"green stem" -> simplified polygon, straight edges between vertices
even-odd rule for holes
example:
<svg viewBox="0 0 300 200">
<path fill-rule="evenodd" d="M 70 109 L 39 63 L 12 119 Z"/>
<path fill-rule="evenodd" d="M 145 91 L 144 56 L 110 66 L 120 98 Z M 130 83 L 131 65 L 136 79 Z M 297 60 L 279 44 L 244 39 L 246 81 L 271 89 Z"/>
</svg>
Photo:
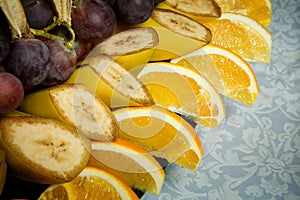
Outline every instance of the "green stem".
<svg viewBox="0 0 300 200">
<path fill-rule="evenodd" d="M 57 26 L 60 26 L 63 22 L 63 21 L 55 16 L 53 18 L 53 22 L 48 26 L 42 29 L 46 32 L 48 32 L 53 29 Z"/>
<path fill-rule="evenodd" d="M 65 43 L 66 47 L 70 49 L 74 49 L 75 37 L 75 33 L 71 26 L 71 25 L 66 22 L 63 22 L 63 24 L 68 30 L 71 35 L 71 39 Z"/>
<path fill-rule="evenodd" d="M 48 39 L 57 39 L 66 41 L 65 40 L 65 38 L 49 33 L 49 31 L 53 29 L 57 26 L 61 26 L 61 25 L 67 28 L 67 29 L 71 35 L 71 39 L 70 40 L 65 42 L 65 43 L 66 47 L 70 49 L 74 49 L 75 37 L 75 33 L 70 24 L 56 17 L 53 18 L 53 23 L 46 27 L 42 30 L 36 29 L 30 29 L 32 33 L 36 36 L 41 36 Z"/>
<path fill-rule="evenodd" d="M 30 28 L 30 31 L 36 36 L 41 36 L 47 39 L 54 39 L 65 40 L 63 37 L 52 34 L 44 31 L 45 30 L 34 29 Z"/>
</svg>

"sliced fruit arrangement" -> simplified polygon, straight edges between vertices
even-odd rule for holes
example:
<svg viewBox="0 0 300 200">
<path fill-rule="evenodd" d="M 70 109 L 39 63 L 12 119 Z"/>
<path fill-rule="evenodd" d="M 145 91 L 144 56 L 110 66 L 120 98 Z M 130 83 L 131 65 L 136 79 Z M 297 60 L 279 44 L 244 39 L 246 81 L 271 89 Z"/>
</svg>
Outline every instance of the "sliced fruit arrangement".
<svg viewBox="0 0 300 200">
<path fill-rule="evenodd" d="M 153 100 L 151 96 L 143 84 L 139 80 L 111 58 L 111 57 L 102 54 L 96 57 L 89 57 L 84 60 L 81 67 L 77 68 L 67 81 L 64 83 L 80 83 L 86 85 L 94 94 L 99 96 L 110 108 L 123 106 L 134 105 L 153 105 Z"/>
<path fill-rule="evenodd" d="M 97 200 L 101 199 L 106 200 L 112 199 L 119 200 L 125 199 L 132 200 L 137 200 L 139 199 L 132 189 L 128 185 L 121 181 L 116 177 L 106 171 L 102 170 L 98 168 L 90 167 L 86 167 L 76 178 L 69 182 L 49 186 L 40 196 L 37 200 L 51 200 L 56 199 L 77 200 Z"/>
<path fill-rule="evenodd" d="M 6 161 L 12 174 L 23 179 L 40 183 L 52 184 L 57 183 L 70 181 L 76 177 L 85 167 L 90 157 L 91 144 L 89 140 L 79 134 L 74 128 L 54 119 L 32 116 L 18 112 L 19 113 L 0 117 L 0 148 L 6 152 Z"/>
<path fill-rule="evenodd" d="M 171 60 L 171 63 L 175 63 L 189 67 L 195 68 L 198 72 L 202 74 L 209 79 L 212 84 L 217 90 L 218 92 L 227 96 L 235 100 L 243 103 L 249 106 L 253 105 L 254 102 L 259 93 L 258 83 L 257 83 L 255 75 L 249 63 L 247 62 L 237 54 L 227 49 L 213 45 L 206 45 L 206 46 L 191 53 Z"/>
<path fill-rule="evenodd" d="M 151 106 L 147 107 L 130 107 L 122 108 L 112 111 L 118 121 L 120 138 L 128 140 L 134 143 L 149 152 L 154 156 L 166 159 L 169 162 L 174 162 L 186 168 L 196 170 L 204 155 L 200 140 L 197 134 L 191 125 L 178 115 L 168 110 L 158 106 Z"/>
<path fill-rule="evenodd" d="M 137 76 L 141 82 L 145 85 L 151 94 L 156 104 L 164 107 L 170 110 L 187 116 L 196 122 L 209 127 L 217 127 L 220 122 L 225 118 L 225 112 L 223 100 L 219 94 L 207 79 L 195 70 L 180 65 L 167 62 L 157 62 L 153 63 L 149 63 L 142 68 L 138 73 Z"/>
<path fill-rule="evenodd" d="M 164 180 L 165 174 L 160 164 L 146 151 L 134 144 L 126 140 L 120 139 L 114 142 L 100 142 L 96 141 L 92 142 L 92 150 L 90 159 L 87 165 L 96 167 L 107 171 L 119 178 L 131 187 L 139 190 L 145 192 L 149 192 L 155 194 L 159 194 L 163 184 Z"/>
<path fill-rule="evenodd" d="M 259 93 L 259 89 L 255 75 L 248 61 L 270 63 L 272 35 L 266 28 L 271 22 L 271 0 L 259 1 L 189 0 L 146 0 L 142 1 L 109 0 L 105 1 L 93 0 L 78 1 L 66 0 L 54 0 L 40 3 L 34 0 L 1 0 L 0 5 L 0 75 L 1 83 L 7 83 L 0 90 L 0 147 L 5 153 L 5 162 L 0 162 L 0 192 L 6 171 L 6 163 L 9 174 L 31 182 L 52 184 L 41 194 L 39 199 L 139 199 L 133 190 L 159 194 L 165 178 L 164 169 L 170 162 L 196 172 L 205 154 L 198 134 L 186 118 L 190 119 L 198 125 L 212 128 L 218 127 L 227 114 L 221 94 L 249 106 L 253 105 Z"/>
<path fill-rule="evenodd" d="M 244 59 L 256 62 L 270 63 L 271 49 L 272 37 L 270 32 L 258 22 L 251 18 L 240 14 L 230 13 L 223 13 L 221 17 L 215 20 L 204 24 L 212 31 L 212 39 L 211 44 L 218 45 L 222 47 L 227 48 L 235 52 L 244 58 Z"/>
<path fill-rule="evenodd" d="M 117 137 L 117 125 L 111 111 L 104 102 L 100 98 L 89 91 L 85 85 L 79 84 L 64 84 L 37 91 L 27 95 L 20 106 L 22 111 L 37 116 L 51 118 L 59 120 L 76 128 L 81 133 L 91 139 L 105 141 L 114 141 Z"/>
</svg>

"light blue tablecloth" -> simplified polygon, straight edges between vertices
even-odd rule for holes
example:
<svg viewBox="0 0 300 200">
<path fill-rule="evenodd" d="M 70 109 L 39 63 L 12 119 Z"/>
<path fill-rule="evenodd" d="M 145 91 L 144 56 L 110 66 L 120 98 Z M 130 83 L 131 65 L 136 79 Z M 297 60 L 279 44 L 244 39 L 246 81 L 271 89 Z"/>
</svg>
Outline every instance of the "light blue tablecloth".
<svg viewBox="0 0 300 200">
<path fill-rule="evenodd" d="M 253 68 L 257 78 L 261 92 L 253 107 L 248 107 L 225 98 L 227 115 L 226 119 L 218 129 L 213 130 L 196 127 L 205 149 L 206 155 L 197 172 L 192 172 L 172 164 L 166 168 L 166 179 L 160 195 L 145 194 L 142 199 L 147 200 L 154 199 L 173 200 L 184 199 L 188 200 L 195 199 L 214 199 L 229 200 L 250 199 L 261 200 L 278 199 L 293 200 L 300 199 L 300 0 L 272 0 L 272 24 L 269 28 L 273 36 L 271 64 L 250 63 Z"/>
</svg>

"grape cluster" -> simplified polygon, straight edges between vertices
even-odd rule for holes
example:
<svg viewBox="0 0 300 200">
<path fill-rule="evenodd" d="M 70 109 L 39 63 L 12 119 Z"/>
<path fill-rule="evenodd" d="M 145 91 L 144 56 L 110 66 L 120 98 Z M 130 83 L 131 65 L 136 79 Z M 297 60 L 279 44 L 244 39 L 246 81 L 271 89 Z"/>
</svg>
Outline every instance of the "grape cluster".
<svg viewBox="0 0 300 200">
<path fill-rule="evenodd" d="M 19 0 L 23 7 L 28 25 L 31 29 L 33 36 L 29 38 L 12 38 L 8 21 L 0 8 L 0 12 L 0 92 L 0 113 L 7 112 L 16 108 L 22 101 L 24 94 L 33 91 L 34 88 L 42 88 L 60 84 L 67 80 L 76 68 L 77 62 L 83 59 L 90 51 L 92 47 L 108 38 L 114 34 L 119 22 L 131 24 L 141 23 L 147 20 L 151 15 L 155 5 L 164 0 L 87 0 L 73 1 L 74 4 L 71 13 L 71 24 L 69 27 L 63 23 L 57 23 L 58 17 L 52 0 Z"/>
</svg>

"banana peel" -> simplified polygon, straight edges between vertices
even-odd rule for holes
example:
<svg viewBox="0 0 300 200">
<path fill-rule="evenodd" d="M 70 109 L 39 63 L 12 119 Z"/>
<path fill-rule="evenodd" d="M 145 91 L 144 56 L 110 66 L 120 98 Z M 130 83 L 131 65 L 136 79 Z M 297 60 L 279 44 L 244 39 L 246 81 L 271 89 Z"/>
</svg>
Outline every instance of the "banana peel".
<svg viewBox="0 0 300 200">
<path fill-rule="evenodd" d="M 103 55 L 99 55 L 96 57 L 88 57 L 82 62 L 82 66 L 78 67 L 69 78 L 65 83 L 79 83 L 83 84 L 93 93 L 101 98 L 105 102 L 108 107 L 113 108 L 125 106 L 130 106 L 153 105 L 154 103 L 152 97 L 144 85 L 134 76 L 125 69 L 119 64 L 114 61 L 110 56 Z"/>
<path fill-rule="evenodd" d="M 192 19 L 187 17 L 184 15 L 167 9 L 155 8 L 150 18 L 146 21 L 142 23 L 135 25 L 137 27 L 151 27 L 155 29 L 158 35 L 159 41 L 159 45 L 155 49 L 151 58 L 150 61 L 160 61 L 172 59 L 186 54 L 196 50 L 211 42 L 212 37 L 211 32 L 208 28 Z"/>
<path fill-rule="evenodd" d="M 0 148 L 6 152 L 6 160 L 9 171 L 10 174 L 18 178 L 29 181 L 46 184 L 55 184 L 69 181 L 75 178 L 85 167 L 90 157 L 91 143 L 87 138 L 79 134 L 74 128 L 54 119 L 38 117 L 20 113 L 6 116 L 1 116 L 0 121 Z"/>
<path fill-rule="evenodd" d="M 0 197 L 3 190 L 6 180 L 7 168 L 6 159 L 5 161 L 6 156 L 5 151 L 4 152 L 1 148 L 0 151 Z"/>
<path fill-rule="evenodd" d="M 88 137 L 90 139 L 105 141 L 113 141 L 118 137 L 117 128 L 117 124 L 111 111 L 103 101 L 98 97 L 90 92 L 85 85 L 79 84 L 64 84 L 37 91 L 27 95 L 20 106 L 20 108 L 23 112 L 42 117 L 53 118 L 68 124 L 76 128 L 81 133 Z"/>
</svg>

